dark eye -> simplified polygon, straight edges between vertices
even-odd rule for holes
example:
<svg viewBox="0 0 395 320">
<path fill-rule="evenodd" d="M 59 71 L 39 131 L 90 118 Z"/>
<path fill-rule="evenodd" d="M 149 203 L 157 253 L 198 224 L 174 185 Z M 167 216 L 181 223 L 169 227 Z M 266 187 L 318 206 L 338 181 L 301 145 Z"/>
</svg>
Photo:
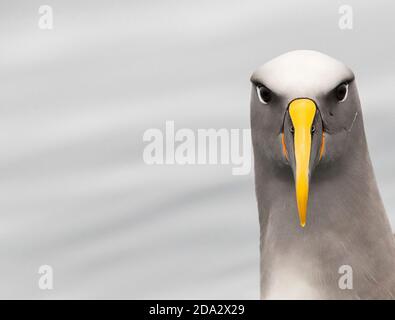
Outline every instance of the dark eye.
<svg viewBox="0 0 395 320">
<path fill-rule="evenodd" d="M 259 99 L 262 103 L 266 104 L 270 102 L 272 98 L 272 94 L 270 90 L 266 87 L 262 85 L 258 85 L 260 86 L 257 86 L 257 92 Z"/>
<path fill-rule="evenodd" d="M 348 93 L 348 83 L 343 83 L 339 85 L 335 90 L 336 97 L 338 101 L 342 102 L 346 100 Z"/>
</svg>

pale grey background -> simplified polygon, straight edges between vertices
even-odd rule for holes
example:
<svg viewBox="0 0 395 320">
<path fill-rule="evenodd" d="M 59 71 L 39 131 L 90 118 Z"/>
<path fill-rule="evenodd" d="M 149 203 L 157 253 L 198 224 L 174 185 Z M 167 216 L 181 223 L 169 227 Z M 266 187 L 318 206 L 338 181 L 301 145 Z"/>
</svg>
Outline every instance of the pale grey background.
<svg viewBox="0 0 395 320">
<path fill-rule="evenodd" d="M 230 166 L 146 166 L 142 160 L 142 133 L 149 128 L 164 128 L 165 120 L 175 120 L 176 128 L 249 128 L 250 73 L 258 66 L 274 56 L 293 49 L 316 49 L 344 61 L 355 71 L 362 101 L 370 150 L 383 198 L 393 226 L 395 225 L 394 124 L 395 88 L 394 29 L 395 3 L 388 1 L 184 1 L 53 1 L 0 1 L 0 298 L 259 298 L 259 246 L 258 221 L 252 176 L 232 177 Z M 49 263 L 54 269 L 54 290 L 46 293 L 38 289 L 38 266 Z M 39 5 L 50 4 L 54 10 L 54 31 L 41 31 L 37 26 Z M 354 30 L 346 31 L 338 29 L 340 4 L 352 4 L 354 11 Z"/>
</svg>

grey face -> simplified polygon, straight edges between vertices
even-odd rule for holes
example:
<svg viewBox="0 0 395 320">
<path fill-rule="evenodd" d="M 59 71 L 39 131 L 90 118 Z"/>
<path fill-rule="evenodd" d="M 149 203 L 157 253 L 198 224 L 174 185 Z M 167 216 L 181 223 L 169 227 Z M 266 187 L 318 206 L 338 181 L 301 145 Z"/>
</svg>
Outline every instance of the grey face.
<svg viewBox="0 0 395 320">
<path fill-rule="evenodd" d="M 275 167 L 291 166 L 295 181 L 299 213 L 303 226 L 306 213 L 309 181 L 318 163 L 334 163 L 347 153 L 346 148 L 347 137 L 353 127 L 355 120 L 360 114 L 360 105 L 353 73 L 343 64 L 323 54 L 312 51 L 294 51 L 278 57 L 259 68 L 251 77 L 252 84 L 251 99 L 251 122 L 254 153 L 264 161 L 270 161 Z"/>
</svg>

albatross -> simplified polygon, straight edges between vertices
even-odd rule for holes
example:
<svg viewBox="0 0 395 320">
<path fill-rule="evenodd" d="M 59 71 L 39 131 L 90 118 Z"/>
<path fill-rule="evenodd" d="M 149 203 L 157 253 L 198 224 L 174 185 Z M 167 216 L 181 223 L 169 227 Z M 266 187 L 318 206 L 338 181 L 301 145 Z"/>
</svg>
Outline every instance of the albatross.
<svg viewBox="0 0 395 320">
<path fill-rule="evenodd" d="M 260 277 L 261 299 L 395 299 L 395 242 L 378 189 L 367 146 L 361 107 L 354 74 L 346 65 L 322 53 L 306 50 L 297 50 L 278 56 L 257 69 L 252 75 L 251 110 L 251 127 L 254 155 L 255 183 L 260 225 Z M 350 282 L 345 287 L 340 284 L 343 270 L 347 270 Z"/>
</svg>

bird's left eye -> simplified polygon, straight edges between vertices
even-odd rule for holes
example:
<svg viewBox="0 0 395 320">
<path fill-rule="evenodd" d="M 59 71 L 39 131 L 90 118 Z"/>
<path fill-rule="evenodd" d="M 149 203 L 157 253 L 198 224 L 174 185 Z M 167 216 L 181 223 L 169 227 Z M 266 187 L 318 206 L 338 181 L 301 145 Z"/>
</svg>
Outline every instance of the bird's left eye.
<svg viewBox="0 0 395 320">
<path fill-rule="evenodd" d="M 343 83 L 339 85 L 335 90 L 336 97 L 339 102 L 342 102 L 346 100 L 348 93 L 348 83 Z"/>
<path fill-rule="evenodd" d="M 257 93 L 260 101 L 264 104 L 266 104 L 270 102 L 272 98 L 272 94 L 270 90 L 266 87 L 262 85 L 260 85 L 256 87 L 257 89 Z"/>
</svg>

